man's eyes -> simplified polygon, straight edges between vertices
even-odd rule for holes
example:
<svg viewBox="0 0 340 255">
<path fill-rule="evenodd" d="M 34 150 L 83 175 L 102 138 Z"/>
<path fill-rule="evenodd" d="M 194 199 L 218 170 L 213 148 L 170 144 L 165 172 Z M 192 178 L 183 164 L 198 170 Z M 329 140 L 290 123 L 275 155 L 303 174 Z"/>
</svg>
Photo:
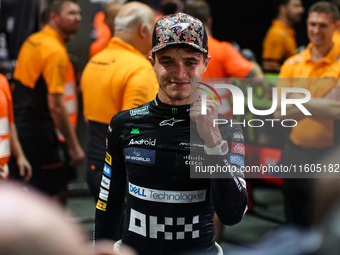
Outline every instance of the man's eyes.
<svg viewBox="0 0 340 255">
<path fill-rule="evenodd" d="M 189 61 L 184 63 L 188 66 L 193 66 L 197 64 L 198 63 L 193 61 Z"/>
<path fill-rule="evenodd" d="M 169 65 L 173 63 L 173 61 L 161 61 L 160 63 L 163 65 Z"/>
<path fill-rule="evenodd" d="M 326 24 L 321 24 L 313 23 L 309 23 L 309 25 L 313 27 L 317 27 L 318 25 L 318 27 L 323 29 L 328 27 L 328 25 Z"/>
<path fill-rule="evenodd" d="M 185 64 L 184 65 L 189 67 L 197 65 L 198 62 L 194 61 L 187 61 L 183 63 Z M 159 62 L 163 65 L 173 65 L 174 63 L 174 61 L 170 61 L 171 60 L 167 61 L 161 61 Z"/>
</svg>

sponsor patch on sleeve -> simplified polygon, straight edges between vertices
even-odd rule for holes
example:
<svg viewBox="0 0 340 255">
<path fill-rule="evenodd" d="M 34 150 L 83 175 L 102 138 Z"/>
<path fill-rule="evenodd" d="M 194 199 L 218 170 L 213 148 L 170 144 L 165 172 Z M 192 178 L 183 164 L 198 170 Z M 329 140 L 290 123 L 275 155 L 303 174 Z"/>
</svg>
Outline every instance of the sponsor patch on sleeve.
<svg viewBox="0 0 340 255">
<path fill-rule="evenodd" d="M 106 176 L 111 178 L 111 167 L 105 163 L 104 162 L 104 167 L 103 172 L 105 176 L 106 174 Z"/>
<path fill-rule="evenodd" d="M 107 131 L 110 136 L 112 133 L 112 128 L 110 124 L 108 126 L 108 131 Z"/>
<path fill-rule="evenodd" d="M 141 115 L 147 114 L 149 113 L 149 109 L 148 106 L 146 106 L 139 108 L 130 110 L 130 116 Z"/>
<path fill-rule="evenodd" d="M 101 202 L 103 201 L 98 200 L 96 206 L 97 209 L 104 211 L 106 211 L 107 203 L 105 202 Z"/>
<path fill-rule="evenodd" d="M 110 189 L 110 182 L 111 180 L 103 175 L 102 177 L 101 186 L 108 190 Z"/>
<path fill-rule="evenodd" d="M 230 156 L 230 162 L 237 165 L 241 167 L 244 167 L 244 158 L 241 156 L 240 155 L 231 153 Z"/>
<path fill-rule="evenodd" d="M 110 192 L 106 190 L 101 187 L 100 189 L 99 198 L 104 201 L 107 201 L 108 199 L 109 193 Z"/>
<path fill-rule="evenodd" d="M 111 167 L 112 163 L 112 159 L 111 155 L 107 152 L 106 153 L 105 162 L 107 162 Z"/>
<path fill-rule="evenodd" d="M 233 142 L 232 144 L 231 153 L 234 153 L 242 155 L 244 158 L 245 154 L 245 145 L 241 143 L 239 143 Z"/>
<path fill-rule="evenodd" d="M 236 132 L 232 134 L 232 140 L 241 142 L 242 141 L 244 140 L 244 136 L 243 135 L 241 132 Z"/>
</svg>

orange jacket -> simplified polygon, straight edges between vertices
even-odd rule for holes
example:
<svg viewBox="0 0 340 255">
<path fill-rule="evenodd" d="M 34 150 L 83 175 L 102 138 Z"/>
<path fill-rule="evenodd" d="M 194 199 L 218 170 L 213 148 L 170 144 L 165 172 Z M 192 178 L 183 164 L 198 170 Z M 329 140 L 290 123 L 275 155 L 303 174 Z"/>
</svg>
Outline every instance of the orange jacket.
<svg viewBox="0 0 340 255">
<path fill-rule="evenodd" d="M 334 46 L 330 51 L 320 62 L 316 63 L 311 59 L 310 50 L 313 44 L 309 43 L 306 50 L 288 59 L 282 66 L 279 76 L 280 79 L 277 88 L 286 87 L 297 87 L 304 88 L 309 90 L 312 98 L 322 97 L 328 93 L 333 88 L 337 85 L 337 80 L 327 78 L 340 78 L 340 61 L 338 57 L 339 48 Z M 334 129 L 333 120 L 324 118 L 317 116 L 312 116 L 310 117 L 306 117 L 299 121 L 298 125 L 292 128 L 292 131 L 290 137 L 291 141 L 298 146 L 310 148 L 321 148 L 328 147 L 333 145 Z M 306 78 L 292 80 L 282 78 Z"/>
<path fill-rule="evenodd" d="M 0 168 L 6 168 L 8 162 L 10 157 L 11 152 L 10 147 L 10 125 L 14 122 L 12 102 L 12 99 L 9 85 L 6 77 L 0 74 Z"/>
<path fill-rule="evenodd" d="M 158 89 L 158 82 L 152 66 L 145 56 L 129 44 L 116 37 L 110 40 L 110 45 L 91 59 L 86 66 L 82 74 L 81 80 L 81 84 L 83 96 L 83 104 L 84 114 L 89 120 L 107 124 L 109 124 L 113 115 L 120 111 L 133 108 L 152 100 L 156 96 Z"/>
</svg>

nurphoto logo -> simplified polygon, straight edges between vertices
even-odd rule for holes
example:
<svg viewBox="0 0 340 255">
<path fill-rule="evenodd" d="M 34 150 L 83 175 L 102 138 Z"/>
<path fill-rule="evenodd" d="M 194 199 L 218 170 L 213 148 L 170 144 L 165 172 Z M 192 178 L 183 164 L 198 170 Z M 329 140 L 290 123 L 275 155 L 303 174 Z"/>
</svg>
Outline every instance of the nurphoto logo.
<svg viewBox="0 0 340 255">
<path fill-rule="evenodd" d="M 263 116 L 269 116 L 275 112 L 278 106 L 278 100 L 280 100 L 281 106 L 281 115 L 285 116 L 287 112 L 287 105 L 294 105 L 306 116 L 311 116 L 312 114 L 302 105 L 311 99 L 311 94 L 309 90 L 303 88 L 289 87 L 281 88 L 281 94 L 279 97 L 277 88 L 272 88 L 272 106 L 268 109 L 256 109 L 253 102 L 253 87 L 248 87 L 246 97 L 243 92 L 238 86 L 230 84 L 221 84 L 223 83 L 209 85 L 202 82 L 198 82 L 200 85 L 199 89 L 206 93 L 200 94 L 201 102 L 201 115 L 207 115 L 207 105 L 208 95 L 214 101 L 215 105 L 218 105 L 213 95 L 207 88 L 214 92 L 222 106 L 222 102 L 220 97 L 216 90 L 217 89 L 226 89 L 231 93 L 232 103 L 232 112 L 234 116 L 239 115 L 245 115 L 245 107 L 247 106 L 249 111 L 254 115 Z M 240 122 L 230 121 L 223 119 L 214 119 L 213 125 L 227 124 L 230 122 L 231 125 L 240 124 L 244 126 L 247 124 L 251 127 L 262 127 L 265 122 L 261 119 L 251 119 L 247 121 Z M 294 119 L 285 119 L 280 122 L 283 127 L 294 127 L 299 123 Z M 305 96 L 299 98 L 288 98 L 289 93 L 298 93 Z M 273 127 L 275 121 L 281 121 L 278 119 L 264 119 L 268 122 L 271 122 Z"/>
</svg>

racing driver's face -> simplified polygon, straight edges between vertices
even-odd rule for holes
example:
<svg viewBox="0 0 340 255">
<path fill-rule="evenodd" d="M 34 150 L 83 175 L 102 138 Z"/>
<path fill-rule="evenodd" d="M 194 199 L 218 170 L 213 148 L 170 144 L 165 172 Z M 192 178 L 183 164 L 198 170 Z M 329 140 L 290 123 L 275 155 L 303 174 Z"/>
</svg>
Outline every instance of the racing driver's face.
<svg viewBox="0 0 340 255">
<path fill-rule="evenodd" d="M 153 59 L 149 58 L 156 73 L 159 84 L 158 98 L 164 103 L 172 105 L 181 105 L 190 104 L 190 79 L 196 78 L 201 78 L 207 67 L 210 59 L 210 57 L 204 58 L 203 53 L 190 46 L 176 45 L 172 46 L 168 46 L 156 52 Z"/>
</svg>

